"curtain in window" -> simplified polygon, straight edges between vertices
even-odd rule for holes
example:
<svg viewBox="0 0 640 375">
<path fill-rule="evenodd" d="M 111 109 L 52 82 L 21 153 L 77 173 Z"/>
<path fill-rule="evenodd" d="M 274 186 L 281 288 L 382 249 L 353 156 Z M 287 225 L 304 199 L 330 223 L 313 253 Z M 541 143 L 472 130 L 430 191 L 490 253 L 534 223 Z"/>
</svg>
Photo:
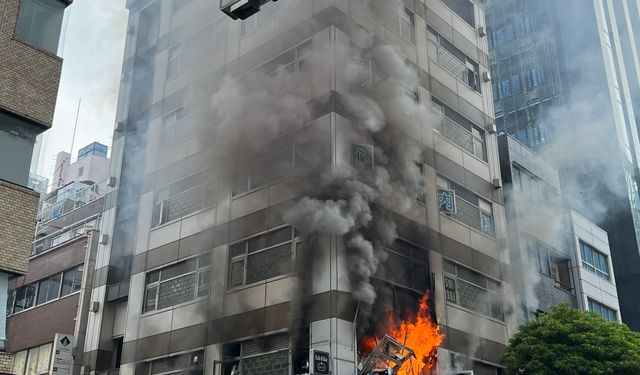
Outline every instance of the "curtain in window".
<svg viewBox="0 0 640 375">
<path fill-rule="evenodd" d="M 63 2 L 59 0 L 22 0 L 19 14 L 17 22 L 15 35 L 19 38 L 49 52 L 53 53 L 57 52 L 65 6 Z"/>
</svg>

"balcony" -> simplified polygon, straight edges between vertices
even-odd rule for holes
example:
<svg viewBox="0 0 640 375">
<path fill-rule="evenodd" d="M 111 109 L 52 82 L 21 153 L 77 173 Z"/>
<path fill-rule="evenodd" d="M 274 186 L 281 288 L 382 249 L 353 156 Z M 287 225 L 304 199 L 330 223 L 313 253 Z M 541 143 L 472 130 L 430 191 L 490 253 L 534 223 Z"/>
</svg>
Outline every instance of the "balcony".
<svg viewBox="0 0 640 375">
<path fill-rule="evenodd" d="M 49 194 L 46 199 L 41 202 L 38 217 L 39 222 L 41 225 L 59 218 L 69 212 L 87 204 L 101 197 L 107 192 L 108 179 L 99 183 L 87 182 L 73 182 Z"/>
</svg>

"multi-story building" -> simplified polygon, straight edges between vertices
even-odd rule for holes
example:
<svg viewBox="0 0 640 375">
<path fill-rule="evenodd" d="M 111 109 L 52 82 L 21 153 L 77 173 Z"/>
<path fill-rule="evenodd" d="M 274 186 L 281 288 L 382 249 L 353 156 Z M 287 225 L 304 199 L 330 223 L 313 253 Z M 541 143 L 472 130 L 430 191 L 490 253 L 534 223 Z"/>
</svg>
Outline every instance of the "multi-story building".
<svg viewBox="0 0 640 375">
<path fill-rule="evenodd" d="M 505 206 L 507 221 L 509 249 L 511 256 L 511 270 L 519 277 L 513 280 L 516 296 L 518 324 L 522 324 L 549 310 L 552 305 L 564 303 L 584 311 L 595 311 L 608 320 L 619 320 L 619 306 L 608 241 L 607 233 L 592 222 L 572 210 L 568 210 L 561 190 L 559 173 L 532 150 L 507 134 L 500 134 L 498 139 L 502 178 L 505 185 Z"/>
<path fill-rule="evenodd" d="M 110 239 L 98 247 L 91 300 L 98 308 L 89 315 L 87 335 L 81 360 L 85 372 L 103 372 L 118 368 L 122 375 L 184 371 L 211 374 L 271 374 L 298 373 L 311 348 L 329 353 L 331 374 L 356 374 L 357 339 L 366 334 L 383 334 L 387 309 L 394 309 L 399 318 L 411 316 L 421 295 L 428 293 L 433 314 L 445 338 L 438 357 L 439 364 L 489 374 L 497 374 L 501 355 L 516 324 L 511 283 L 508 276 L 509 259 L 492 104 L 483 3 L 468 0 L 390 1 L 270 1 L 245 21 L 232 21 L 211 0 L 173 1 L 133 0 L 127 2 L 130 15 L 110 173 L 119 201 L 105 207 L 101 229 Z M 279 125 L 282 131 L 263 132 Z"/>
<path fill-rule="evenodd" d="M 38 201 L 38 194 L 27 188 L 34 144 L 37 135 L 51 127 L 55 105 L 62 61 L 56 54 L 64 10 L 72 0 L 50 0 L 44 1 L 22 0 L 7 0 L 0 4 L 2 19 L 0 25 L 0 96 L 0 372 L 10 372 L 13 358 L 4 351 L 6 336 L 6 297 L 9 279 L 17 275 L 25 275 L 30 245 L 33 238 Z"/>
<path fill-rule="evenodd" d="M 52 372 L 59 373 L 70 373 L 74 370 L 65 364 L 52 360 L 57 357 L 52 353 L 56 346 L 56 334 L 63 335 L 69 339 L 68 345 L 75 341 L 83 343 L 88 315 L 91 308 L 89 301 L 93 283 L 95 259 L 98 243 L 107 239 L 101 238 L 98 230 L 105 201 L 107 196 L 94 196 L 80 206 L 54 217 L 41 215 L 35 238 L 30 250 L 28 268 L 26 275 L 11 279 L 8 307 L 8 337 L 6 350 L 14 354 L 13 367 L 8 373 L 18 375 L 27 375 Z"/>
<path fill-rule="evenodd" d="M 575 282 L 579 308 L 585 311 L 592 311 L 599 314 L 608 321 L 621 321 L 620 310 L 616 286 L 616 279 L 612 265 L 607 233 L 593 223 L 574 211 L 570 211 L 569 215 L 571 220 L 572 244 L 575 251 L 572 260 L 574 267 L 573 275 Z"/>
<path fill-rule="evenodd" d="M 620 304 L 622 320 L 635 330 L 640 330 L 640 302 L 636 297 L 636 286 L 640 280 L 640 218 L 637 174 L 639 154 L 638 124 L 633 105 L 640 92 L 636 31 L 640 21 L 637 3 L 629 1 L 568 1 L 495 0 L 491 2 L 487 14 L 487 26 L 490 49 L 497 127 L 540 152 L 559 170 L 562 189 L 572 208 L 604 229 L 608 233 Z"/>
<path fill-rule="evenodd" d="M 518 312 L 518 325 L 536 317 L 539 313 L 549 311 L 550 307 L 556 304 L 565 303 L 577 308 L 578 304 L 576 294 L 575 283 L 571 275 L 572 269 L 576 264 L 573 255 L 575 247 L 571 245 L 571 229 L 561 192 L 558 172 L 530 149 L 507 134 L 500 134 L 498 138 L 502 178 L 505 184 L 504 188 L 509 248 L 513 273 L 519 276 L 513 280 L 516 291 Z"/>
<path fill-rule="evenodd" d="M 55 190 L 64 186 L 73 181 L 90 181 L 97 183 L 104 181 L 109 175 L 109 167 L 110 159 L 107 157 L 108 147 L 98 142 L 94 142 L 78 150 L 77 160 L 71 163 L 71 156 L 68 152 L 62 151 L 57 154 L 54 174 L 53 179 Z"/>
</svg>

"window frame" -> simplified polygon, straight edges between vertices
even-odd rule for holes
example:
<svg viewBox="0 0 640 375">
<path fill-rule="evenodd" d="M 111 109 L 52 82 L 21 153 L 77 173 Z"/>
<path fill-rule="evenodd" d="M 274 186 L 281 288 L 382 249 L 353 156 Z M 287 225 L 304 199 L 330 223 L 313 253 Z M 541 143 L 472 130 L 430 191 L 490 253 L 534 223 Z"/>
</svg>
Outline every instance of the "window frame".
<svg viewBox="0 0 640 375">
<path fill-rule="evenodd" d="M 614 322 L 618 321 L 618 311 L 612 308 L 601 302 L 595 300 L 587 296 L 588 307 L 589 311 L 597 314 L 605 320 L 609 322 Z M 606 311 L 607 313 L 607 317 L 602 313 Z M 608 316 L 612 316 L 613 318 L 611 321 Z"/>
<path fill-rule="evenodd" d="M 433 130 L 443 138 L 461 149 L 470 155 L 480 160 L 484 163 L 488 163 L 488 152 L 486 138 L 486 130 L 476 124 L 457 111 L 447 105 L 436 97 L 432 95 L 431 100 L 431 111 L 437 113 L 436 123 L 440 120 L 439 128 L 434 127 Z M 473 152 L 446 136 L 443 130 L 444 128 L 445 121 L 448 121 L 471 137 L 471 147 L 473 148 Z M 467 125 L 472 129 L 470 130 L 447 114 L 447 112 L 455 115 L 467 121 Z M 480 146 L 480 151 L 475 150 L 478 145 Z"/>
<path fill-rule="evenodd" d="M 580 239 L 579 238 L 579 243 L 581 259 L 581 267 L 594 274 L 598 277 L 607 281 L 611 281 L 611 275 L 609 261 L 609 256 L 598 250 L 593 246 Z M 603 262 L 606 270 L 599 269 L 597 265 L 602 265 Z M 591 254 L 586 253 L 588 249 Z M 596 256 L 598 257 L 598 261 L 596 263 Z M 590 257 L 591 262 L 588 261 Z"/>
<path fill-rule="evenodd" d="M 490 201 L 460 184 L 441 175 L 437 175 L 436 189 L 454 190 L 455 198 L 455 213 L 451 214 L 441 211 L 439 213 L 448 217 L 478 232 L 495 240 L 496 236 L 495 219 L 493 212 L 493 202 Z M 463 202 L 478 209 L 479 229 L 458 218 L 459 210 L 458 211 L 459 201 Z M 458 194 L 458 188 L 466 190 L 466 193 L 474 195 L 478 202 L 474 204 Z M 485 232 L 482 228 L 482 222 L 483 212 L 491 221 L 491 233 Z M 490 212 L 482 207 L 483 204 L 490 208 Z"/>
<path fill-rule="evenodd" d="M 443 288 L 445 292 L 445 303 L 454 305 L 458 307 L 500 322 L 504 324 L 506 319 L 503 282 L 495 278 L 486 275 L 476 270 L 458 263 L 448 258 L 443 258 Z M 460 294 L 458 284 L 460 282 L 465 283 L 485 291 L 488 297 L 483 303 L 488 305 L 488 315 L 480 311 L 465 306 L 460 303 Z M 463 269 L 467 272 L 471 272 L 476 277 L 484 277 L 485 285 L 480 285 L 459 275 L 459 268 Z M 497 317 L 493 316 L 494 301 L 500 310 Z M 453 299 L 450 293 L 452 288 L 454 292 Z M 453 265 L 453 272 L 450 270 Z M 490 288 L 491 284 L 495 288 Z"/>
<path fill-rule="evenodd" d="M 177 262 L 154 269 L 145 272 L 145 277 L 144 292 L 142 302 L 142 314 L 154 313 L 171 309 L 207 298 L 210 294 L 211 290 L 211 277 L 213 257 L 213 253 L 209 251 L 195 256 L 183 259 Z M 164 307 L 158 308 L 160 290 L 162 284 L 176 280 L 190 275 L 194 275 L 193 299 Z M 194 269 L 188 272 L 173 276 L 166 279 L 162 279 L 162 271 L 183 263 L 186 263 L 190 261 L 195 261 L 195 265 Z M 200 295 L 200 277 L 207 272 L 209 275 L 209 283 L 206 294 Z M 150 293 L 151 289 L 155 289 L 153 301 L 154 305 L 153 310 L 148 308 Z M 209 258 L 208 264 L 201 266 L 200 261 L 205 258 Z M 151 275 L 157 274 L 157 279 L 153 281 L 149 281 Z"/>
<path fill-rule="evenodd" d="M 304 237 L 299 234 L 294 227 L 287 225 L 283 225 L 255 235 L 228 244 L 226 288 L 227 292 L 244 288 L 271 280 L 284 277 L 293 274 L 293 266 L 289 272 L 258 280 L 248 283 L 248 260 L 250 256 L 266 252 L 273 249 L 283 246 L 290 243 L 291 265 L 295 262 L 299 250 L 301 249 L 304 242 Z M 268 245 L 257 250 L 250 251 L 249 246 L 250 241 L 276 232 L 288 228 L 292 232 L 287 240 Z M 242 270 L 242 280 L 240 284 L 232 283 L 234 275 L 232 271 L 234 264 L 241 264 Z M 244 251 L 242 254 L 232 255 L 232 246 L 244 243 Z"/>
<path fill-rule="evenodd" d="M 7 312 L 7 316 L 15 315 L 59 300 L 81 292 L 82 288 L 82 282 L 84 279 L 84 263 L 73 267 L 27 284 L 13 290 L 9 291 L 8 295 Z M 56 276 L 60 277 L 60 281 L 58 286 L 57 297 L 47 300 L 43 302 L 39 302 L 41 290 L 41 283 L 42 283 Z M 65 274 L 72 272 L 77 272 L 78 270 L 82 270 L 82 276 L 80 282 L 80 289 L 63 295 L 62 292 Z M 32 302 L 29 307 L 19 307 L 22 309 L 16 312 L 16 303 L 18 300 L 18 296 L 21 291 L 26 292 L 27 288 L 35 288 Z"/>
<path fill-rule="evenodd" d="M 444 70 L 463 83 L 475 93 L 482 95 L 482 82 L 480 78 L 480 64 L 470 57 L 453 43 L 439 33 L 432 27 L 427 25 L 427 42 L 433 44 L 436 49 L 436 55 L 434 61 Z M 455 72 L 451 66 L 441 61 L 441 51 L 443 50 L 452 58 L 456 60 L 464 67 L 464 71 Z"/>
</svg>

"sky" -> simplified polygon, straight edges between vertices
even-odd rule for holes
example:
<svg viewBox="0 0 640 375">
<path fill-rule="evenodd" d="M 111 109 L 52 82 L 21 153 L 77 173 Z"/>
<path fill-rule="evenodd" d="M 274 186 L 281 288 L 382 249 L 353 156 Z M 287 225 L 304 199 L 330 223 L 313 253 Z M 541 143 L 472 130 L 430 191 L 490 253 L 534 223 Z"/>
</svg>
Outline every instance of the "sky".
<svg viewBox="0 0 640 375">
<path fill-rule="evenodd" d="M 64 59 L 55 113 L 52 128 L 44 133 L 36 173 L 50 179 L 53 174 L 55 166 L 55 158 L 58 152 L 71 150 L 76 115 L 80 98 L 81 102 L 75 139 L 73 143 L 72 162 L 74 161 L 80 148 L 95 141 L 111 146 L 124 48 L 128 13 L 125 4 L 126 0 L 76 0 L 66 10 L 58 54 Z"/>
</svg>

